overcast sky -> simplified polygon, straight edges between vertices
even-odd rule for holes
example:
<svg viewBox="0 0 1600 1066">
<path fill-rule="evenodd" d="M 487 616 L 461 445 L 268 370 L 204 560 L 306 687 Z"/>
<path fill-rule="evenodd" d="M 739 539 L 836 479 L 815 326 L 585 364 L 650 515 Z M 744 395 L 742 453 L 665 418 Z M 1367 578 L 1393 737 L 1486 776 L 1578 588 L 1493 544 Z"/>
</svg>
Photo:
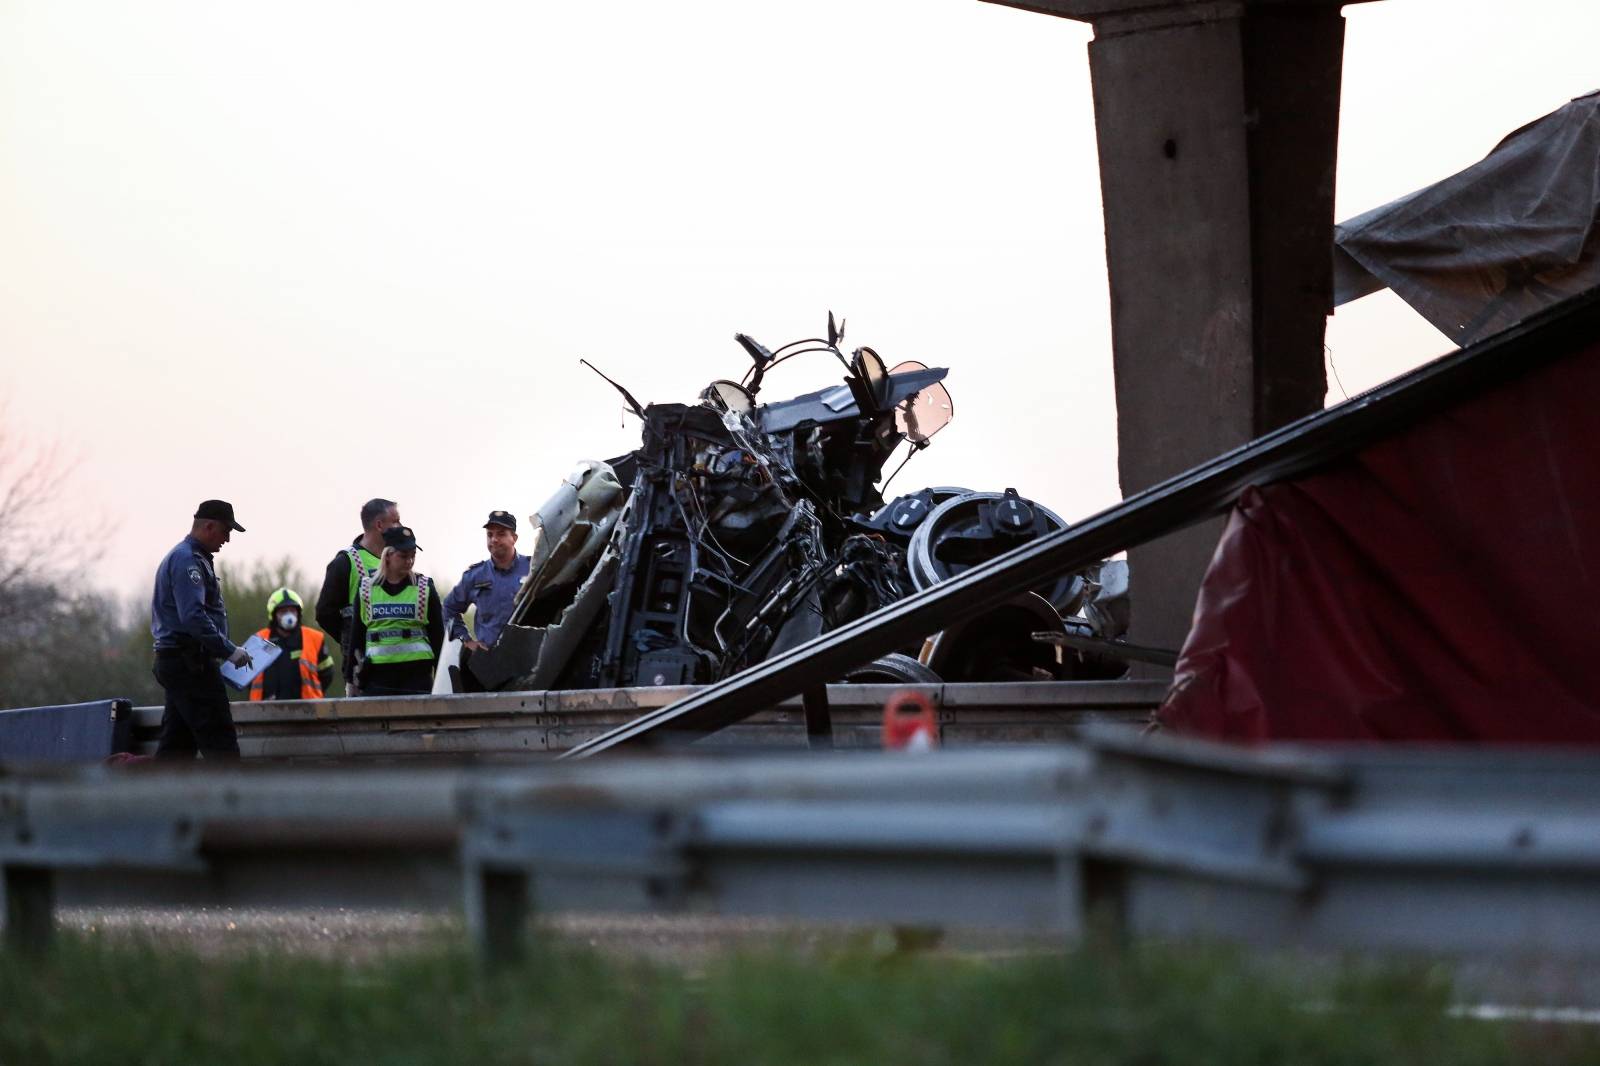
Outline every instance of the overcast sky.
<svg viewBox="0 0 1600 1066">
<path fill-rule="evenodd" d="M 72 537 L 110 532 L 97 581 L 138 594 L 202 497 L 230 498 L 247 528 L 221 556 L 233 564 L 288 554 L 314 573 L 357 532 L 356 508 L 371 495 L 396 497 L 425 550 L 418 568 L 449 580 L 483 554 L 481 523 L 491 508 L 531 514 L 576 461 L 626 452 L 639 436 L 611 389 L 577 364 L 585 356 L 646 401 L 689 401 L 710 378 L 741 375 L 748 362 L 731 335 L 747 331 L 772 346 L 821 331 L 829 308 L 849 319 L 848 344 L 948 368 L 957 419 L 896 481 L 895 492 L 937 483 L 1022 490 L 1073 521 L 1116 501 L 1118 493 L 1102 222 L 1084 25 L 967 0 L 732 0 L 412 3 L 0 0 L 0 385 L 8 421 L 32 442 L 63 441 L 82 463 L 64 490 Z M 1600 5 L 1591 0 L 1389 0 L 1349 8 L 1337 215 L 1355 214 L 1470 165 L 1512 129 L 1599 85 Z M 1341 309 L 1327 335 L 1342 388 L 1353 394 L 1449 349 L 1445 339 L 1386 292 Z M 770 380 L 769 399 L 833 383 L 829 362 L 800 359 Z"/>
</svg>

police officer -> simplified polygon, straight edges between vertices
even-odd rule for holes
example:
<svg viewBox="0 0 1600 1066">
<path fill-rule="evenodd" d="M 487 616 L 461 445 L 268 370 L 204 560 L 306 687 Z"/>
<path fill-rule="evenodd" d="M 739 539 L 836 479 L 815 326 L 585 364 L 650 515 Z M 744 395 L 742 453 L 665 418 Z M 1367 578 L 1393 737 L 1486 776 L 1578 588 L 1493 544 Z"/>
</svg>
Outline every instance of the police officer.
<svg viewBox="0 0 1600 1066">
<path fill-rule="evenodd" d="M 386 498 L 372 498 L 361 507 L 359 516 L 362 532 L 348 547 L 340 550 L 326 567 L 324 580 L 315 606 L 315 620 L 325 633 L 332 634 L 339 639 L 343 657 L 343 672 L 347 685 L 347 694 L 354 696 L 360 694 L 353 680 L 353 669 L 361 647 L 354 639 L 357 596 L 362 578 L 377 571 L 384 546 L 383 534 L 389 528 L 401 524 L 397 504 Z"/>
<path fill-rule="evenodd" d="M 257 631 L 256 635 L 277 645 L 285 652 L 272 661 L 265 670 L 254 677 L 249 693 L 249 700 L 322 699 L 333 677 L 333 660 L 323 632 L 302 623 L 303 603 L 299 595 L 287 587 L 275 589 L 266 602 L 270 626 Z"/>
<path fill-rule="evenodd" d="M 383 532 L 384 546 L 377 571 L 363 576 L 357 594 L 356 635 L 358 662 L 354 672 L 362 696 L 424 694 L 431 692 L 434 669 L 444 642 L 443 614 L 436 588 L 430 579 L 414 570 L 416 553 L 419 549 L 412 528 L 393 525 Z"/>
<path fill-rule="evenodd" d="M 252 657 L 229 640 L 226 611 L 212 562 L 213 554 L 230 541 L 232 531 L 244 532 L 229 502 L 208 499 L 197 507 L 190 533 L 164 557 L 156 573 L 151 609 L 151 627 L 155 650 L 154 674 L 166 693 L 157 747 L 157 757 L 192 759 L 198 751 L 207 758 L 237 759 L 239 755 L 236 733 L 218 663 L 222 658 L 235 666 L 250 666 Z"/>
<path fill-rule="evenodd" d="M 489 558 L 468 568 L 446 598 L 444 606 L 451 639 L 462 640 L 461 675 L 465 690 L 472 691 L 479 687 L 468 667 L 471 655 L 493 646 L 504 624 L 508 621 L 517 592 L 530 571 L 530 558 L 517 552 L 515 547 L 518 539 L 516 518 L 506 510 L 491 511 L 484 526 Z M 464 616 L 468 606 L 476 604 L 475 639 L 469 636 Z"/>
</svg>

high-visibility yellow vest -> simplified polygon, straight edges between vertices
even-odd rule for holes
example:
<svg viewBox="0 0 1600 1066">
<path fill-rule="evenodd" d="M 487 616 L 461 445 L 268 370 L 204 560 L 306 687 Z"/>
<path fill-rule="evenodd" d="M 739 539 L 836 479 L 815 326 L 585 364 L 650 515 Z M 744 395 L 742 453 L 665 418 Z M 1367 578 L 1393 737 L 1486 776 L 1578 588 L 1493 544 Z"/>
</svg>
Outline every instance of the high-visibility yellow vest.
<svg viewBox="0 0 1600 1066">
<path fill-rule="evenodd" d="M 301 688 L 300 699 L 321 699 L 324 695 L 318 668 L 323 665 L 324 634 L 317 629 L 301 628 L 302 649 L 288 653 L 298 660 L 299 674 Z M 265 670 L 254 677 L 248 697 L 251 701 L 264 700 L 264 682 Z M 255 634 L 263 639 L 271 639 L 271 628 L 263 628 Z M 326 664 L 331 667 L 331 657 Z"/>
<path fill-rule="evenodd" d="M 369 575 L 377 573 L 381 566 L 381 560 L 363 547 L 350 545 L 343 550 L 351 561 L 347 602 L 353 605 L 356 601 L 361 581 Z"/>
<path fill-rule="evenodd" d="M 360 589 L 361 620 L 366 628 L 366 660 L 374 664 L 398 663 L 433 659 L 433 650 L 427 636 L 427 610 L 429 579 L 420 573 L 413 574 L 411 583 L 396 594 L 386 592 L 374 573 L 362 578 Z"/>
</svg>

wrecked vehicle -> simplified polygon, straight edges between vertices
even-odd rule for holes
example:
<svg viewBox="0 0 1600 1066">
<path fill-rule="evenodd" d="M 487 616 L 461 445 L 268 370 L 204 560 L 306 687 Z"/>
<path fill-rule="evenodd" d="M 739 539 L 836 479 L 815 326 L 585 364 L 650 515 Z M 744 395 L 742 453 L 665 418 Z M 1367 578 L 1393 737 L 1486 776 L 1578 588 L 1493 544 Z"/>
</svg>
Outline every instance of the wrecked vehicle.
<svg viewBox="0 0 1600 1066">
<path fill-rule="evenodd" d="M 1051 511 L 1018 495 L 931 487 L 884 502 L 880 481 L 885 464 L 903 444 L 908 450 L 897 471 L 954 417 L 943 369 L 907 361 L 891 367 L 869 346 L 842 352 L 843 331 L 829 314 L 827 338 L 807 338 L 771 351 L 744 333 L 735 336 L 752 363 L 740 381 L 714 380 L 693 403 L 642 404 L 608 378 L 643 424 L 640 448 L 608 462 L 584 461 L 534 516 L 530 571 L 496 645 L 471 657 L 466 672 L 452 666 L 444 690 L 567 689 L 704 684 L 724 678 L 1066 524 Z M 1111 562 L 1053 583 L 955 630 L 862 667 L 841 680 L 905 682 L 1116 677 L 1127 669 L 1124 660 L 1098 646 L 1126 630 L 1126 563 Z M 758 402 L 765 373 L 781 363 L 804 355 L 833 358 L 845 372 L 841 383 L 775 403 Z M 1075 633 L 1080 641 L 1051 641 L 1046 636 Z"/>
</svg>

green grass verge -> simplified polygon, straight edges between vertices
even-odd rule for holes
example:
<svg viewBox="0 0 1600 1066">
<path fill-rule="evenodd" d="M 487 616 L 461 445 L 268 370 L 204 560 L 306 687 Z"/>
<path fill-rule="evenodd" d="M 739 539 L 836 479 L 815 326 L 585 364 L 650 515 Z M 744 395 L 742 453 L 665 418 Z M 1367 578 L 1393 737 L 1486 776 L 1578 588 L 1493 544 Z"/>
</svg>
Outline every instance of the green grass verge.
<svg viewBox="0 0 1600 1066">
<path fill-rule="evenodd" d="M 959 1064 L 1060 1063 L 1205 1066 L 1387 1063 L 1570 1063 L 1600 1061 L 1600 1039 L 1588 1028 L 1557 1029 L 1449 1019 L 1449 985 L 1434 971 L 1365 971 L 1284 979 L 1237 955 L 1207 951 L 1080 952 L 995 962 L 936 956 L 892 956 L 846 951 L 822 960 L 775 952 L 720 958 L 698 973 L 540 943 L 524 966 L 485 976 L 465 952 L 439 947 L 357 963 L 262 953 L 214 960 L 147 943 L 67 936 L 42 960 L 0 953 L 0 1064 L 329 1064 L 496 1063 Z"/>
</svg>

